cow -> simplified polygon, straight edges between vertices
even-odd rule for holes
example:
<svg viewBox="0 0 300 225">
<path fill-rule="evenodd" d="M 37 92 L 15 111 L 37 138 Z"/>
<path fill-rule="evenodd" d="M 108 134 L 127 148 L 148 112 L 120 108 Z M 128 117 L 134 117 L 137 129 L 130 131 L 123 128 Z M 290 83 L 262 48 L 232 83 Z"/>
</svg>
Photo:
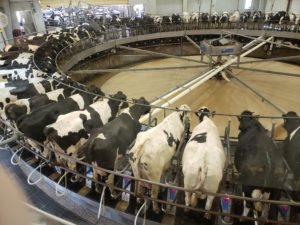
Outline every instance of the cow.
<svg viewBox="0 0 300 225">
<path fill-rule="evenodd" d="M 172 113 L 168 116 L 159 124 L 155 127 L 144 132 L 140 132 L 137 136 L 135 144 L 128 154 L 133 173 L 135 177 L 156 182 L 160 182 L 162 176 L 170 166 L 171 160 L 175 153 L 184 132 L 184 124 L 187 119 L 189 119 L 189 115 L 190 107 L 186 105 L 181 105 L 179 110 Z M 159 186 L 155 185 L 151 185 L 151 198 L 158 198 Z M 158 214 L 160 210 L 156 201 L 153 201 L 153 210 Z M 139 182 L 137 191 L 139 195 L 143 195 L 143 191 L 142 184 Z"/>
<path fill-rule="evenodd" d="M 241 18 L 241 22 L 246 23 L 244 22 L 248 22 L 251 17 L 251 12 L 247 11 L 245 11 L 244 13 L 243 11 Z"/>
<path fill-rule="evenodd" d="M 238 118 L 240 123 L 239 128 L 238 142 L 235 153 L 234 164 L 239 174 L 239 180 L 242 185 L 242 189 L 246 197 L 251 197 L 255 192 L 255 190 L 259 190 L 262 192 L 270 192 L 270 199 L 278 200 L 280 196 L 280 192 L 277 188 L 281 188 L 285 169 L 284 167 L 282 155 L 275 143 L 253 113 L 245 109 Z M 259 213 L 261 213 L 263 209 L 261 202 L 256 202 L 253 206 L 250 202 L 246 201 L 243 213 L 246 217 L 250 209 L 254 209 Z M 277 209 L 276 205 L 271 205 L 269 214 L 269 218 L 272 219 L 277 218 Z"/>
<path fill-rule="evenodd" d="M 14 65 L 13 64 L 18 62 L 18 60 L 25 59 L 29 60 L 28 61 L 32 58 L 33 54 L 31 53 L 26 52 L 22 52 L 22 53 L 13 54 L 9 57 L 7 58 L 9 59 L 1 60 L 0 59 L 0 63 L 1 67 L 5 66 L 5 69 L 8 69 L 8 67 L 12 67 L 12 69 Z M 26 64 L 28 63 L 27 61 Z"/>
<path fill-rule="evenodd" d="M 172 23 L 172 17 L 168 16 L 163 16 L 162 19 L 162 24 L 164 25 L 168 25 Z"/>
<path fill-rule="evenodd" d="M 283 115 L 284 122 L 283 127 L 287 132 L 288 135 L 285 140 L 284 143 L 283 147 L 284 157 L 286 160 L 294 175 L 294 179 L 292 185 L 293 191 L 291 192 L 291 196 L 293 199 L 293 201 L 300 201 L 300 188 L 299 184 L 300 178 L 300 119 L 296 112 L 291 111 Z M 291 210 L 291 221 L 298 222 L 296 218 L 295 219 L 298 210 L 299 212 L 299 207 L 295 207 L 293 206 Z"/>
<path fill-rule="evenodd" d="M 232 23 L 236 23 L 240 21 L 240 15 L 239 11 L 235 11 L 229 18 L 229 22 Z"/>
<path fill-rule="evenodd" d="M 88 106 L 85 110 L 75 111 L 69 113 L 64 115 L 60 115 L 57 119 L 55 123 L 45 126 L 44 133 L 47 138 L 46 142 L 46 146 L 55 146 L 55 151 L 62 151 L 67 154 L 76 158 L 77 149 L 84 144 L 87 140 L 90 134 L 94 129 L 99 128 L 111 121 L 115 118 L 121 109 L 129 107 L 126 101 L 126 95 L 119 91 L 115 95 L 111 96 L 113 99 L 107 99 L 107 98 L 102 101 L 98 101 Z M 70 160 L 69 159 L 67 164 L 70 169 L 75 170 L 77 164 Z M 58 154 L 56 154 L 56 159 L 58 164 L 63 164 L 63 163 Z M 44 150 L 43 155 L 47 157 L 48 152 Z M 69 122 L 72 121 L 72 124 Z"/>
<path fill-rule="evenodd" d="M 21 116 L 18 120 L 16 125 L 22 133 L 23 132 L 26 137 L 33 139 L 42 143 L 46 140 L 46 136 L 43 133 L 44 128 L 48 125 L 54 123 L 60 115 L 66 114 L 76 110 L 80 110 L 85 108 L 94 102 L 98 99 L 98 97 L 84 92 L 79 93 L 69 97 L 60 101 L 51 103 L 37 108 L 30 113 L 31 114 Z M 104 95 L 99 89 L 97 94 Z"/>
<path fill-rule="evenodd" d="M 139 118 L 143 115 L 149 112 L 151 108 L 148 101 L 142 97 L 134 102 L 137 102 L 132 106 L 126 110 L 126 109 L 115 119 L 102 127 L 93 131 L 89 139 L 83 146 L 78 149 L 78 158 L 81 158 L 95 166 L 116 171 L 118 168 L 120 163 L 125 157 L 126 151 L 136 138 L 137 135 L 140 131 L 142 126 L 139 121 Z M 108 174 L 98 169 L 94 169 L 94 179 L 98 181 L 98 176 L 105 176 Z M 114 175 L 110 174 L 106 182 L 110 187 L 114 182 Z M 100 185 L 96 184 L 96 191 L 100 192 L 99 191 L 99 186 Z M 114 192 L 112 188 L 109 188 L 113 196 Z"/>
<path fill-rule="evenodd" d="M 217 24 L 219 21 L 219 17 L 220 17 L 218 13 L 216 12 L 214 12 L 211 17 L 211 21 L 212 23 Z"/>
<path fill-rule="evenodd" d="M 279 24 L 279 25 L 283 24 L 288 21 L 289 21 L 289 17 L 287 13 L 288 12 L 282 11 L 280 11 L 275 14 L 271 16 L 270 21 L 275 24 Z"/>
<path fill-rule="evenodd" d="M 192 16 L 190 16 L 189 12 L 183 12 L 182 21 L 185 23 L 189 23 L 191 21 L 193 20 L 191 20 Z M 197 19 L 196 21 L 198 21 Z"/>
<path fill-rule="evenodd" d="M 227 12 L 223 12 L 219 18 L 219 23 L 227 23 L 229 20 L 229 13 Z"/>
<path fill-rule="evenodd" d="M 7 119 L 9 119 L 16 122 L 20 116 L 25 115 L 23 114 L 28 114 L 38 107 L 54 102 L 65 99 L 65 98 L 71 96 L 69 95 L 75 94 L 76 90 L 75 90 L 71 88 L 67 88 L 65 89 L 62 88 L 47 92 L 44 94 L 39 94 L 30 98 L 16 100 L 16 101 L 5 106 L 5 109 L 4 109 Z"/>
<path fill-rule="evenodd" d="M 52 79 L 47 79 L 49 80 L 42 80 L 41 82 L 35 83 L 28 83 L 27 85 L 14 87 L 15 86 L 11 86 L 0 89 L 0 109 L 2 109 L 3 110 L 6 105 L 13 102 L 17 100 L 17 99 L 28 98 L 35 96 L 35 95 L 45 93 L 58 88 L 62 85 L 60 83 Z"/>
<path fill-rule="evenodd" d="M 172 24 L 179 25 L 177 24 L 181 24 L 182 20 L 179 14 L 175 13 L 173 13 L 171 17 Z"/>
<path fill-rule="evenodd" d="M 261 21 L 262 17 L 263 17 L 263 15 L 261 11 L 255 11 L 252 15 L 252 22 L 257 22 Z"/>
<path fill-rule="evenodd" d="M 182 169 L 184 177 L 184 186 L 186 189 L 203 190 L 215 193 L 218 191 L 220 181 L 222 180 L 225 163 L 225 155 L 218 130 L 218 129 L 214 123 L 209 117 L 210 112 L 207 107 L 201 107 L 196 114 L 199 118 L 200 122 L 194 129 L 183 153 L 182 164 Z M 185 192 L 185 202 L 186 206 L 197 207 L 197 198 L 205 198 L 205 195 L 199 195 L 189 192 Z M 210 210 L 215 196 L 208 195 L 206 201 L 205 210 Z M 210 215 L 206 212 L 205 217 L 209 219 Z"/>
</svg>

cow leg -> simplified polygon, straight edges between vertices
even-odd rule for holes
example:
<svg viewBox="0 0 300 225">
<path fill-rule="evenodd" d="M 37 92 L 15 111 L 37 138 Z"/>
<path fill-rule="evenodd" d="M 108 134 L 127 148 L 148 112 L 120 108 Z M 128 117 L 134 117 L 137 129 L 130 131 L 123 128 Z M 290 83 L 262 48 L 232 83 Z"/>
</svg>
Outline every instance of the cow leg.
<svg viewBox="0 0 300 225">
<path fill-rule="evenodd" d="M 214 198 L 214 196 L 212 196 L 208 195 L 207 198 L 205 208 L 205 210 L 211 210 L 212 205 Z M 204 214 L 204 218 L 209 219 L 207 220 L 211 219 L 211 214 L 207 212 Z"/>
<path fill-rule="evenodd" d="M 159 186 L 155 185 L 152 185 L 151 194 L 151 198 L 157 199 L 158 197 L 159 190 Z M 159 206 L 158 208 L 158 203 L 155 201 L 153 201 L 153 209 L 155 213 L 159 213 L 160 211 Z"/>
<path fill-rule="evenodd" d="M 185 204 L 186 206 L 190 206 L 191 204 L 191 197 L 192 193 L 190 192 L 185 192 Z M 184 211 L 187 212 L 190 210 L 186 208 L 185 207 Z"/>
<path fill-rule="evenodd" d="M 116 194 L 114 189 L 111 187 L 114 186 L 114 174 L 109 174 L 109 175 L 106 182 L 109 187 L 112 197 L 116 196 L 118 194 Z M 123 157 L 123 155 L 122 154 L 118 154 L 117 152 L 117 156 L 114 164 L 114 171 L 117 171 L 119 164 L 121 161 Z"/>
</svg>

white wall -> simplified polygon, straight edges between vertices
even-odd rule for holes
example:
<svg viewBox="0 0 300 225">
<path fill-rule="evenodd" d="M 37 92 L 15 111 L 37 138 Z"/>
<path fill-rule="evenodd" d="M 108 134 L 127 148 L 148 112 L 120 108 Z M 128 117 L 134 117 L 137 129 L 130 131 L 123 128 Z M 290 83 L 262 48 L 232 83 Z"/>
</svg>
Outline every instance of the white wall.
<svg viewBox="0 0 300 225">
<path fill-rule="evenodd" d="M 290 8 L 290 12 L 294 12 L 298 14 L 300 14 L 300 0 L 292 0 L 291 7 Z"/>
<path fill-rule="evenodd" d="M 187 11 L 190 12 L 198 12 L 199 8 L 199 2 L 201 4 L 200 8 L 201 7 L 200 11 L 203 12 L 209 12 L 210 10 L 210 0 L 187 0 Z M 216 0 L 212 1 L 214 2 Z"/>
<path fill-rule="evenodd" d="M 272 6 L 273 2 L 274 2 L 273 10 L 272 11 L 274 12 L 281 11 L 285 11 L 287 7 L 288 1 L 289 0 L 267 0 L 266 9 L 267 12 L 271 11 Z M 300 0 L 295 0 L 298 1 Z"/>
<path fill-rule="evenodd" d="M 162 15 L 167 15 L 175 13 L 177 13 L 181 14 L 183 10 L 183 0 L 157 0 L 156 3 L 157 10 L 157 14 Z"/>
<path fill-rule="evenodd" d="M 129 0 L 129 4 L 133 5 L 136 4 L 144 4 L 146 14 L 150 14 L 169 15 L 173 13 L 180 13 L 180 15 L 183 11 L 192 12 L 198 12 L 199 8 L 199 4 L 201 4 L 201 12 L 210 12 L 210 4 L 212 1 L 212 12 L 216 11 L 220 13 L 227 11 L 231 12 L 237 9 L 238 0 Z M 253 5 L 252 10 L 259 10 L 264 11 L 268 0 L 253 0 Z M 241 11 L 244 11 L 245 3 L 246 0 L 239 0 L 239 5 L 238 9 Z M 279 1 L 288 1 L 286 0 L 276 0 Z M 300 0 L 294 0 L 296 1 L 300 1 Z"/>
</svg>

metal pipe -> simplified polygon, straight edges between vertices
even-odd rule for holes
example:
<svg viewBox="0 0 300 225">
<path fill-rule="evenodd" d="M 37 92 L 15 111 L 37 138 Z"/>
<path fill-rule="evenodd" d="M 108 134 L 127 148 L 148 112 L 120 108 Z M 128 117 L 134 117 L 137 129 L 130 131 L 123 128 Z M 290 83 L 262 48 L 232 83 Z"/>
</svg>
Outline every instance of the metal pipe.
<svg viewBox="0 0 300 225">
<path fill-rule="evenodd" d="M 237 80 L 240 83 L 249 89 L 253 92 L 260 97 L 269 104 L 281 113 L 285 113 L 288 112 L 283 109 L 277 106 L 265 97 L 262 95 L 257 91 L 253 88 L 244 82 L 244 81 L 237 77 L 232 74 L 231 74 L 233 78 Z"/>
<path fill-rule="evenodd" d="M 217 193 L 209 192 L 202 190 L 188 189 L 181 187 L 165 184 L 160 183 L 147 180 L 134 177 L 126 174 L 122 174 L 115 171 L 108 170 L 97 166 L 95 166 L 79 160 L 70 156 L 65 153 L 59 152 L 54 152 L 59 155 L 63 155 L 67 160 L 71 159 L 82 165 L 90 167 L 94 169 L 100 170 L 104 172 L 122 177 L 126 177 L 133 180 L 138 181 L 144 182 L 148 184 L 155 185 L 162 187 L 175 189 L 179 191 L 184 191 L 191 192 L 199 194 L 204 194 L 211 195 L 217 197 L 227 197 L 233 199 L 244 200 L 254 202 L 270 203 L 270 204 L 298 206 L 300 206 L 300 202 L 294 202 L 274 200 L 267 200 L 257 199 L 249 197 L 245 197 L 232 195 L 225 193 Z M 81 177 L 91 180 L 104 186 L 108 186 L 106 183 L 96 180 L 90 177 L 88 177 L 76 171 L 71 170 L 68 168 L 60 166 L 57 166 L 62 169 L 63 169 L 67 172 L 72 173 Z M 39 158 L 45 159 L 45 158 L 35 151 L 28 148 L 22 143 L 20 143 L 21 145 L 36 156 L 41 157 Z M 127 192 L 125 193 L 135 194 L 132 192 L 118 187 L 112 186 L 112 188 L 117 190 Z M 53 149 L 49 149 L 49 151 L 54 151 Z M 42 146 L 40 143 L 36 142 L 38 144 Z M 46 161 L 50 161 L 47 158 Z M 166 202 L 164 202 L 168 204 L 170 203 Z"/>
<path fill-rule="evenodd" d="M 4 146 L 10 143 L 15 141 L 20 137 L 20 133 L 16 131 L 15 131 L 12 137 L 9 138 L 5 140 L 0 143 L 0 147 Z"/>
<path fill-rule="evenodd" d="M 262 42 L 265 40 L 261 40 L 247 35 L 244 35 L 236 33 L 226 30 L 222 30 L 222 32 L 230 34 L 239 36 L 254 40 L 260 41 Z M 288 45 L 284 44 L 281 44 L 281 46 L 283 46 L 294 49 L 300 50 L 300 48 L 298 47 Z M 270 40 L 265 42 L 272 44 L 277 44 L 276 42 Z"/>
<path fill-rule="evenodd" d="M 201 50 L 199 45 L 192 40 L 188 35 L 183 36 L 192 44 L 198 49 Z"/>
<path fill-rule="evenodd" d="M 185 58 L 179 56 L 171 55 L 169 54 L 156 52 L 142 49 L 135 48 L 119 45 L 115 47 L 117 47 L 118 48 L 132 51 L 139 52 L 152 55 L 161 57 L 174 58 L 186 61 L 200 63 L 198 64 L 203 64 L 203 63 L 197 60 Z"/>
<path fill-rule="evenodd" d="M 201 76 L 202 79 L 198 82 L 194 84 L 184 91 L 179 94 L 169 101 L 161 106 L 162 107 L 167 107 L 174 103 L 179 99 L 192 91 L 196 88 L 198 87 L 206 81 L 208 80 L 220 72 L 224 69 L 237 61 L 238 57 L 234 57 L 236 58 L 231 59 L 221 66 L 213 69 Z M 266 41 L 259 44 L 241 55 L 240 57 L 244 57 L 262 46 L 269 40 L 273 38 L 274 37 L 271 37 L 266 40 Z M 140 122 L 145 122 L 148 118 L 148 114 L 147 114 L 140 119 Z M 162 110 L 158 108 L 157 108 L 152 112 L 152 116 L 156 114 Z"/>
<path fill-rule="evenodd" d="M 100 73 L 105 73 L 118 72 L 131 71 L 136 72 L 143 71 L 147 71 L 164 70 L 168 70 L 185 69 L 194 68 L 207 67 L 207 65 L 198 65 L 196 66 L 190 66 L 172 67 L 165 67 L 147 68 L 129 68 L 111 69 L 104 69 L 86 70 L 70 71 L 67 73 L 72 74 L 85 74 L 92 75 Z"/>
</svg>

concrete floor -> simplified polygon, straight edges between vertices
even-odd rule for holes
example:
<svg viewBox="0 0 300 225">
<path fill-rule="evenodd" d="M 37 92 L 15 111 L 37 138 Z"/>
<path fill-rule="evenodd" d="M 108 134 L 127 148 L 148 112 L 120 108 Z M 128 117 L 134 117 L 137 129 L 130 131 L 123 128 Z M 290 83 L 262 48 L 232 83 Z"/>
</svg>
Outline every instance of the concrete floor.
<svg viewBox="0 0 300 225">
<path fill-rule="evenodd" d="M 239 114 L 245 110 L 250 110 L 261 116 L 280 116 L 283 114 L 273 107 L 234 79 L 229 82 L 211 79 L 175 103 L 172 107 L 179 106 L 184 103 L 188 104 L 194 111 L 204 105 L 219 113 Z M 182 69 L 162 71 L 122 72 L 111 75 L 100 75 L 87 83 L 94 84 L 102 88 L 103 92 L 111 94 L 121 90 L 130 98 L 136 98 L 143 96 L 150 101 L 178 85 L 200 74 L 208 68 L 203 68 Z M 235 69 L 233 69 L 233 73 L 273 103 L 285 111 L 296 111 L 300 116 L 300 100 L 299 95 L 300 77 L 292 77 Z M 247 67 L 275 71 L 294 73 L 300 74 L 300 67 L 282 62 L 274 62 L 267 61 L 253 64 L 243 64 L 242 66 Z M 196 65 L 198 63 L 169 58 L 153 60 L 133 66 L 131 68 L 141 68 L 162 67 L 179 66 Z M 220 135 L 224 135 L 224 129 L 229 119 L 232 120 L 231 136 L 237 137 L 238 131 L 238 120 L 234 117 L 228 117 L 214 116 L 214 120 L 219 129 Z M 286 134 L 280 127 L 282 120 L 275 120 L 277 128 L 276 133 L 276 138 L 283 139 Z M 270 130 L 272 126 L 272 119 L 261 119 L 261 121 L 266 128 Z M 194 127 L 198 122 L 196 117 L 192 115 L 192 127 Z M 244 58 L 243 61 L 254 60 L 250 58 Z M 199 59 L 199 56 L 187 57 L 190 58 Z M 157 117 L 162 120 L 162 114 Z"/>
</svg>

